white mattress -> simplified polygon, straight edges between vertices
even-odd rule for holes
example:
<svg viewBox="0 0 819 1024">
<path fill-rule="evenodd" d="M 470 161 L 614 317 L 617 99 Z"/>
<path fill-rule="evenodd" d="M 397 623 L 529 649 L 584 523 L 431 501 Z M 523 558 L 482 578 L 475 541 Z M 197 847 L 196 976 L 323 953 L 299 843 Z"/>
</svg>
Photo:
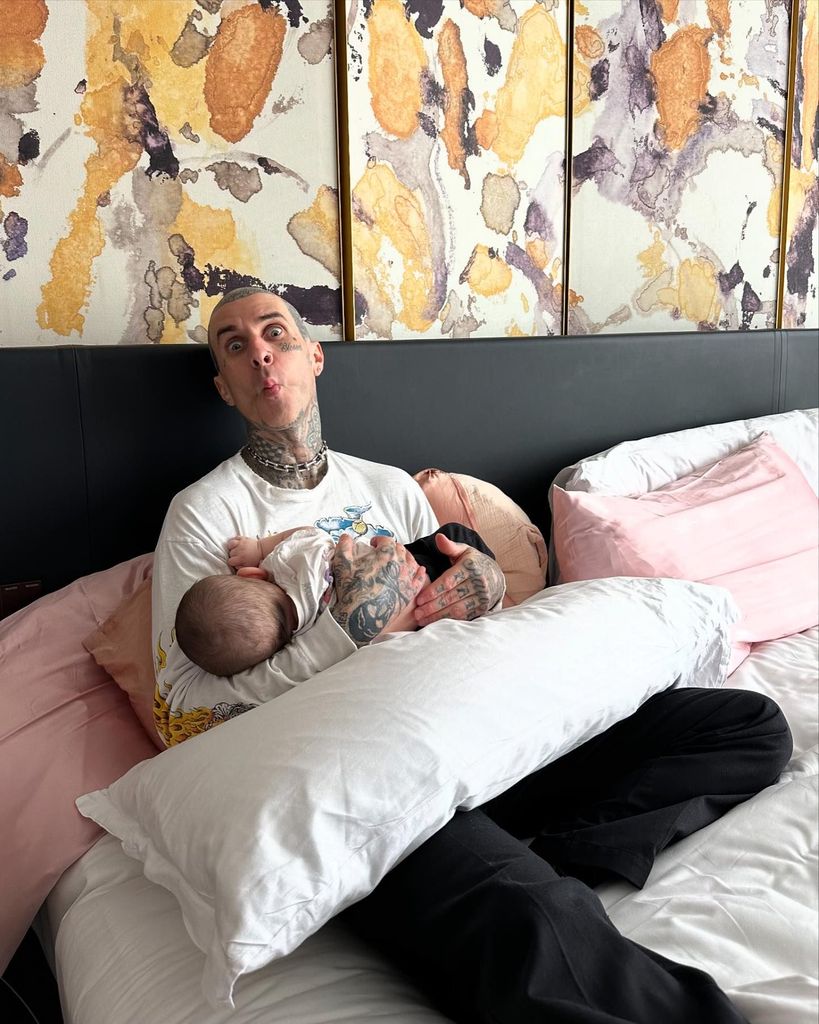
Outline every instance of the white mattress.
<svg viewBox="0 0 819 1024">
<path fill-rule="evenodd" d="M 819 629 L 757 646 L 729 684 L 770 694 L 784 708 L 794 735 L 794 755 L 779 783 L 660 855 L 645 887 L 639 891 L 624 883 L 597 890 L 613 921 L 625 935 L 676 960 L 699 966 L 712 974 L 752 1024 L 816 1024 L 818 967 L 817 816 Z M 106 836 L 66 872 L 47 900 L 47 927 L 56 938 L 55 955 L 66 1024 L 141 1024 L 152 1020 L 167 1024 L 278 1024 L 331 1024 L 373 1021 L 392 1024 L 431 1024 L 446 1021 L 389 965 L 333 921 L 286 958 L 240 981 L 236 993 L 237 1010 L 213 1010 L 203 1001 L 199 985 L 204 958 L 188 938 L 174 896 L 143 878 L 140 864 L 124 855 L 117 840 Z"/>
</svg>

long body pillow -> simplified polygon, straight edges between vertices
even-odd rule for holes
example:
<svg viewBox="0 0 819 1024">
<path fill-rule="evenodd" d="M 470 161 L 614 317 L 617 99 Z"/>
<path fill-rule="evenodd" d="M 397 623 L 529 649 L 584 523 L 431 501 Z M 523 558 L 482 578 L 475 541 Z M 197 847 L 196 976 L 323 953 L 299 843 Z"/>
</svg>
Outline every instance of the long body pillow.
<svg viewBox="0 0 819 1024">
<path fill-rule="evenodd" d="M 203 990 L 211 1004 L 231 1006 L 235 980 L 292 950 L 337 912 L 369 893 L 392 866 L 441 828 L 458 809 L 472 808 L 636 710 L 650 695 L 673 685 L 722 685 L 729 654 L 728 632 L 737 610 L 723 589 L 673 580 L 621 578 L 572 584 L 542 592 L 518 606 L 469 623 L 448 621 L 369 647 L 270 702 L 135 767 L 113 785 L 77 800 L 80 811 L 120 838 L 127 853 L 143 861 L 146 876 L 171 890 L 178 897 L 189 934 L 206 956 Z"/>
</svg>

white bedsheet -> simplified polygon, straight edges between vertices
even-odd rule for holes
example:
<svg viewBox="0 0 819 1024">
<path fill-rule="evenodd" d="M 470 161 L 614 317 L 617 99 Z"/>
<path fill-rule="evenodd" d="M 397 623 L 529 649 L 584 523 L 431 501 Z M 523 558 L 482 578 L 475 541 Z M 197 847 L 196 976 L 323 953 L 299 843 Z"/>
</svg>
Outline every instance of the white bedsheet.
<svg viewBox="0 0 819 1024">
<path fill-rule="evenodd" d="M 613 921 L 627 936 L 676 960 L 694 964 L 712 973 L 752 1024 L 816 1024 L 818 960 L 817 837 L 819 742 L 817 679 L 819 672 L 819 629 L 757 646 L 728 683 L 768 694 L 781 703 L 794 733 L 794 756 L 779 782 L 711 825 L 662 853 L 646 885 L 640 892 L 625 884 L 606 885 L 597 890 Z M 381 959 L 333 921 L 289 956 L 242 980 L 236 990 L 236 1011 L 210 1009 L 199 988 L 204 958 L 188 938 L 174 896 L 143 878 L 140 864 L 123 854 L 118 841 L 107 835 L 63 876 L 47 901 L 48 924 L 56 939 L 56 959 L 66 1024 L 222 1024 L 333 1024 L 376 1020 L 393 1024 L 435 1024 L 446 1020 Z"/>
</svg>

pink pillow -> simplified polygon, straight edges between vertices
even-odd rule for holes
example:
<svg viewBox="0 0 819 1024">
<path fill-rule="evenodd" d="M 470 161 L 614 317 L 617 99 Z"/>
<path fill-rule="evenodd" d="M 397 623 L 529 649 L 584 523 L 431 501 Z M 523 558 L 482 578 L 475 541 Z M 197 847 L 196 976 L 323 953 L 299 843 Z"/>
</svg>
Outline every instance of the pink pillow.
<svg viewBox="0 0 819 1024">
<path fill-rule="evenodd" d="M 414 475 L 434 510 L 439 523 L 458 522 L 475 530 L 492 550 L 506 578 L 507 591 L 503 607 L 517 604 L 544 588 L 548 556 L 542 535 L 523 510 L 495 485 L 466 475 L 445 472 L 438 469 L 426 469 Z"/>
<path fill-rule="evenodd" d="M 749 650 L 748 644 L 796 633 L 819 623 L 819 502 L 801 471 L 787 454 L 765 433 L 754 442 L 700 471 L 637 497 L 621 497 L 553 488 L 554 541 L 563 582 L 613 576 L 670 577 L 721 585 L 731 592 L 743 616 L 734 627 L 735 653 L 729 671 L 735 669 Z"/>
<path fill-rule="evenodd" d="M 3 710 L 0 728 L 0 814 L 5 825 L 2 858 L 3 899 L 0 903 L 0 972 L 5 968 L 39 908 L 62 872 L 91 846 L 103 832 L 77 811 L 73 801 L 80 795 L 112 783 L 136 763 L 156 753 L 124 695 L 84 649 L 80 641 L 114 609 L 143 579 L 147 562 L 144 556 L 84 578 L 0 621 L 0 700 Z"/>
<path fill-rule="evenodd" d="M 151 619 L 151 578 L 149 574 L 101 626 L 83 640 L 83 646 L 126 694 L 134 711 L 151 740 L 160 751 L 166 747 L 157 731 L 154 720 L 154 702 L 155 680 L 152 650 Z"/>
</svg>

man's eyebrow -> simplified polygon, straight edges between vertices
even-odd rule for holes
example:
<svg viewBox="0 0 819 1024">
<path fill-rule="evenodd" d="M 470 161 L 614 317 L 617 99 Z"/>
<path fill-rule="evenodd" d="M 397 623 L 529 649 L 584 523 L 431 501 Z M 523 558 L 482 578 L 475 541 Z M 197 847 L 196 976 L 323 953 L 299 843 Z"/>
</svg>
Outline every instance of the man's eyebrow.
<svg viewBox="0 0 819 1024">
<path fill-rule="evenodd" d="M 278 311 L 273 311 L 269 313 L 261 314 L 256 320 L 257 324 L 272 320 L 278 320 L 287 326 L 288 324 L 286 316 Z M 236 330 L 236 326 L 232 324 L 228 324 L 218 329 L 214 338 L 218 340 L 222 334 Z"/>
</svg>

